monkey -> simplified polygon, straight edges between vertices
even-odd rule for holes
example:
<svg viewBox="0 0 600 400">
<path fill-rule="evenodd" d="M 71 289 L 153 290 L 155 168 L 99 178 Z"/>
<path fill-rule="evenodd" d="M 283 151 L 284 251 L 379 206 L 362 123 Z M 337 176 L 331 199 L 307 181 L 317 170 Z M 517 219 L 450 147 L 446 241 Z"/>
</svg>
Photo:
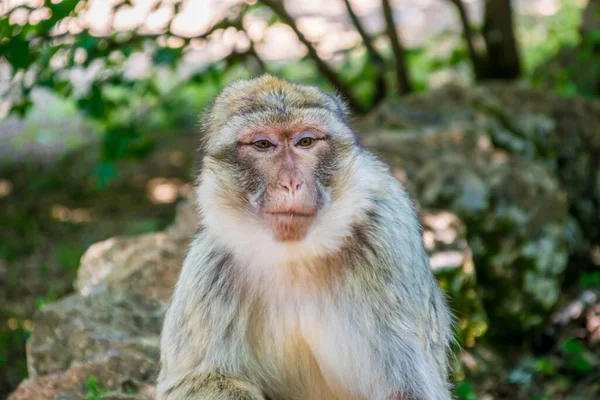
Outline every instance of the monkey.
<svg viewBox="0 0 600 400">
<path fill-rule="evenodd" d="M 161 365 L 157 385 L 157 399 L 272 400 L 442 400 L 451 399 L 448 360 L 453 320 L 444 295 L 431 271 L 421 235 L 421 226 L 412 200 L 384 162 L 357 143 L 357 134 L 352 130 L 350 111 L 338 94 L 268 75 L 231 83 L 217 96 L 202 118 L 202 162 L 195 190 L 200 221 L 198 233 L 191 243 L 166 314 L 161 337 Z"/>
</svg>

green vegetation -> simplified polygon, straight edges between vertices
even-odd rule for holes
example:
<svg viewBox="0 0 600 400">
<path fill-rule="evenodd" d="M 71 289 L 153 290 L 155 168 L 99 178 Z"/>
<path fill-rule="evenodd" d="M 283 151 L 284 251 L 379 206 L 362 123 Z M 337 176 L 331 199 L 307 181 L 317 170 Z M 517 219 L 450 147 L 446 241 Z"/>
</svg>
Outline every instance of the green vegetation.
<svg viewBox="0 0 600 400">
<path fill-rule="evenodd" d="M 91 376 L 85 381 L 86 392 L 83 400 L 101 400 L 103 397 L 103 395 L 109 393 L 110 391 L 102 388 L 99 384 L 98 380 L 95 376 Z"/>
</svg>

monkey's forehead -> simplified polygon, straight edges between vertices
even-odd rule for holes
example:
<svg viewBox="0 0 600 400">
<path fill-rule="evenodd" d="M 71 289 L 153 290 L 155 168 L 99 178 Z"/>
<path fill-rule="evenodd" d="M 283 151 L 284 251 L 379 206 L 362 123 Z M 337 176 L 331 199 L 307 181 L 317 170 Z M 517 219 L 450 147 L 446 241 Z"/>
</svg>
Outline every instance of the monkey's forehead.
<svg viewBox="0 0 600 400">
<path fill-rule="evenodd" d="M 289 115 L 291 111 L 312 110 L 324 110 L 337 115 L 341 121 L 345 119 L 347 110 L 342 101 L 331 95 L 327 94 L 315 87 L 307 85 L 295 84 L 269 75 L 265 75 L 255 79 L 238 81 L 225 88 L 217 98 L 205 118 L 205 123 L 213 125 L 221 125 L 228 122 L 233 117 L 259 113 L 268 113 L 280 116 L 282 120 Z"/>
</svg>

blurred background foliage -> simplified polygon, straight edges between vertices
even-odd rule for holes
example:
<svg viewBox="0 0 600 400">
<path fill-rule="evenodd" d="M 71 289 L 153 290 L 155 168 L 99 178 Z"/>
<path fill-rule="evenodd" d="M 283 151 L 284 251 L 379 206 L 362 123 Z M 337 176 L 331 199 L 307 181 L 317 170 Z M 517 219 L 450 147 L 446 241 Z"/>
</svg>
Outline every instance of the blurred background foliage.
<svg viewBox="0 0 600 400">
<path fill-rule="evenodd" d="M 31 315 L 38 308 L 68 293 L 82 253 L 92 243 L 112 235 L 140 233 L 162 229 L 173 217 L 173 204 L 187 192 L 192 178 L 198 114 L 227 82 L 267 72 L 340 92 L 358 115 L 366 114 L 390 98 L 429 91 L 451 83 L 466 85 L 497 80 L 518 81 L 559 96 L 581 96 L 594 100 L 600 96 L 600 2 L 596 0 L 412 0 L 338 0 L 332 1 L 224 0 L 4 0 L 0 2 L 0 132 L 0 397 L 27 375 L 23 346 L 33 326 Z M 536 375 L 575 374 L 577 381 L 600 379 L 598 356 L 574 337 L 561 344 L 559 361 L 552 356 L 529 357 L 511 372 L 512 383 L 519 384 Z M 461 326 L 459 340 L 462 345 L 484 335 L 487 325 L 480 315 L 480 306 L 467 298 L 456 298 L 456 307 L 472 316 L 469 326 Z M 449 276 L 439 275 L 447 290 L 473 291 L 467 275 Z M 477 383 L 458 376 L 457 397 L 474 400 Z M 574 277 L 586 288 L 600 285 L 600 271 Z"/>
</svg>

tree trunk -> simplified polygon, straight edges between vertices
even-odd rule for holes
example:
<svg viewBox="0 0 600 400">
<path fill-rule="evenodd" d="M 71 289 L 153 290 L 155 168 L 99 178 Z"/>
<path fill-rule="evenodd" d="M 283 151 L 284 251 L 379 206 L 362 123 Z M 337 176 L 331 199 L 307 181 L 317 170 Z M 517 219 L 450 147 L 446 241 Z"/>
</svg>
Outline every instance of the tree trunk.
<svg viewBox="0 0 600 400">
<path fill-rule="evenodd" d="M 510 0 L 486 0 L 485 5 L 483 35 L 487 50 L 487 58 L 482 73 L 481 79 L 515 79 L 520 77 L 521 73 L 520 61 L 514 31 L 513 18 Z"/>
<path fill-rule="evenodd" d="M 600 0 L 590 0 L 583 13 L 581 24 L 579 29 L 580 35 L 580 42 L 578 51 L 588 58 L 584 63 L 589 64 L 579 76 L 585 79 L 583 81 L 585 86 L 584 92 L 592 93 L 596 95 L 600 95 L 600 40 L 593 36 L 594 32 L 600 31 Z"/>
<path fill-rule="evenodd" d="M 580 29 L 580 33 L 583 38 L 587 36 L 592 34 L 592 32 L 600 30 L 600 0 L 589 0 L 588 4 L 585 9 L 583 13 Z"/>
</svg>

